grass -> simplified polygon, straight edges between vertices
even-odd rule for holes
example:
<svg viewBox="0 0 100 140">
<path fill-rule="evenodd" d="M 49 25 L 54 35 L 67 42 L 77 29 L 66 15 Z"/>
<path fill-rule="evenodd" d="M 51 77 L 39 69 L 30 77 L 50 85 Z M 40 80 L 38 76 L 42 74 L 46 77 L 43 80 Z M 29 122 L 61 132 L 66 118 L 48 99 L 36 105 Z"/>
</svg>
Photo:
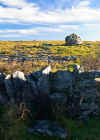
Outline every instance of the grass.
<svg viewBox="0 0 100 140">
<path fill-rule="evenodd" d="M 52 67 L 52 71 L 63 70 L 65 69 L 66 71 L 66 66 L 69 64 L 80 64 L 81 62 L 81 58 L 86 57 L 91 55 L 92 57 L 97 58 L 95 57 L 99 58 L 100 50 L 100 43 L 98 42 L 83 42 L 83 44 L 79 45 L 65 46 L 64 44 L 66 43 L 63 41 L 17 41 L 13 42 L 9 41 L 0 41 L 0 54 L 2 54 L 10 56 L 19 55 L 21 58 L 22 56 L 29 57 L 40 57 L 37 55 L 41 54 L 44 55 L 51 54 L 49 55 L 55 57 L 57 56 L 63 58 L 61 57 L 68 56 L 78 56 L 77 60 L 73 61 L 62 61 L 50 62 L 50 64 Z M 28 73 L 38 70 L 48 65 L 48 62 L 42 60 L 30 61 L 16 62 L 18 61 L 9 62 L 5 59 L 0 58 L 0 72 L 2 72 L 6 74 L 9 73 L 11 73 L 15 70 L 20 70 L 27 74 Z M 51 44 L 52 46 L 47 45 L 43 45 L 47 43 L 47 44 Z M 46 58 L 48 58 L 47 55 Z"/>
<path fill-rule="evenodd" d="M 31 122 L 31 126 L 32 126 L 32 122 L 29 120 L 21 120 L 20 116 L 19 118 L 14 117 L 13 111 L 17 112 L 14 107 L 9 108 L 9 109 L 2 106 L 0 106 L 0 139 L 5 140 L 39 140 L 62 140 L 58 137 L 51 137 L 46 135 L 42 135 L 37 133 L 29 134 L 31 133 L 27 132 Z M 66 116 L 58 116 L 56 119 L 56 120 L 62 127 L 66 128 L 67 136 L 66 140 L 99 140 L 100 138 L 100 117 L 95 117 L 91 119 L 87 122 L 85 122 L 78 120 L 72 120 Z M 33 122 L 34 124 L 34 121 Z"/>
</svg>

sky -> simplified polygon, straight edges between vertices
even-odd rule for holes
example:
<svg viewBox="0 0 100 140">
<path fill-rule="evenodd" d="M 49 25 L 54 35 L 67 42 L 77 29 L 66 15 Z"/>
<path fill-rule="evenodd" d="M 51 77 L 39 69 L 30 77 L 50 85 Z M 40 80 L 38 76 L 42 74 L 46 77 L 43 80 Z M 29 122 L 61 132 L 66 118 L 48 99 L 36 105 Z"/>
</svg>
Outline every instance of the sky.
<svg viewBox="0 0 100 140">
<path fill-rule="evenodd" d="M 65 37 L 70 34 L 75 33 L 81 36 L 82 40 L 95 41 L 100 41 L 100 1 L 98 0 L 0 0 L 0 40 L 64 40 Z"/>
</svg>

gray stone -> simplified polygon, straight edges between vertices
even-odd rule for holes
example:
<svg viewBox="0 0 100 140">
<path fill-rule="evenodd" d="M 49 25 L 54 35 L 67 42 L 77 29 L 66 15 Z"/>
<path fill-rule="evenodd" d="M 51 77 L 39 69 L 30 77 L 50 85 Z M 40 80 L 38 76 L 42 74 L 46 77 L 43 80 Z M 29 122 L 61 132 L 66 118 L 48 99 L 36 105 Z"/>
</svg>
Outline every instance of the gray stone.
<svg viewBox="0 0 100 140">
<path fill-rule="evenodd" d="M 46 74 L 42 75 L 39 79 L 37 83 L 37 86 L 39 93 L 45 94 L 49 94 L 50 92 L 50 84 L 49 75 L 44 75 Z"/>
<path fill-rule="evenodd" d="M 56 118 L 56 116 L 63 115 L 66 113 L 72 118 L 76 119 L 77 118 L 87 118 L 90 116 L 92 116 L 100 114 L 100 101 L 99 96 L 100 98 L 99 90 L 99 86 L 100 78 L 97 79 L 92 72 L 85 72 L 79 73 L 80 67 L 79 65 L 73 65 L 74 70 L 73 72 L 65 71 L 60 71 L 53 73 L 51 73 L 51 67 L 49 66 L 39 71 L 31 73 L 30 75 L 24 75 L 24 73 L 19 71 L 15 72 L 11 75 L 7 75 L 6 77 L 1 74 L 0 75 L 0 104 L 14 103 L 12 104 L 14 104 L 23 102 L 27 104 L 31 104 L 34 103 L 37 108 L 37 116 L 42 116 L 38 119 L 42 118 L 44 120 L 54 118 L 52 117 Z M 51 118 L 47 117 L 50 116 Z"/>
<path fill-rule="evenodd" d="M 24 87 L 26 80 L 24 73 L 19 71 L 14 72 L 12 75 L 7 75 L 4 81 L 7 94 L 11 103 L 15 103 L 17 101 L 22 99 L 19 98 L 22 98 L 22 94 L 21 96 L 22 92 L 22 91 Z"/>
<path fill-rule="evenodd" d="M 51 71 L 51 66 L 50 65 L 44 68 L 40 71 L 32 72 L 30 75 L 31 79 L 32 77 L 34 81 L 35 79 L 36 83 L 42 76 L 43 75 L 49 75 Z"/>
<path fill-rule="evenodd" d="M 49 95 L 50 99 L 53 100 L 60 102 L 65 102 L 66 104 L 67 99 L 67 95 L 64 93 L 53 93 Z"/>
<path fill-rule="evenodd" d="M 67 95 L 64 93 L 52 93 L 54 94 L 50 94 L 49 96 L 51 100 L 51 105 L 53 112 L 53 113 L 55 117 L 58 116 L 64 115 L 64 113 L 65 113 L 67 109 L 66 110 L 67 104 Z"/>
<path fill-rule="evenodd" d="M 68 71 L 59 71 L 55 73 L 52 75 L 52 77 L 51 88 L 56 92 L 66 92 L 67 89 L 73 90 L 71 89 L 73 84 L 74 84 L 74 80 L 75 80 L 74 74 Z"/>
<path fill-rule="evenodd" d="M 65 38 L 65 40 L 66 44 L 71 45 L 75 44 L 75 45 L 79 44 L 83 44 L 82 43 L 80 36 L 77 35 L 73 33 L 73 34 L 70 35 Z"/>
<path fill-rule="evenodd" d="M 13 81 L 15 89 L 17 90 L 18 88 L 18 90 L 23 87 L 25 82 L 26 82 L 26 78 L 23 72 L 17 71 L 13 73 L 12 78 L 13 76 Z"/>
<path fill-rule="evenodd" d="M 56 122 L 52 122 L 47 120 L 41 120 L 43 121 L 38 121 L 37 120 L 36 125 L 32 126 L 34 127 L 27 130 L 31 133 L 38 133 L 51 136 L 57 136 L 63 139 L 66 139 L 67 135 L 67 130 L 63 128 L 60 127 Z"/>
<path fill-rule="evenodd" d="M 37 72 L 32 72 L 29 76 L 35 81 L 37 82 L 42 75 L 42 71 L 35 71 Z"/>
<path fill-rule="evenodd" d="M 15 103 L 15 98 L 14 100 L 15 96 L 15 89 L 13 83 L 12 76 L 11 75 L 7 75 L 4 81 L 5 86 L 7 94 L 11 102 L 11 103 Z"/>
<path fill-rule="evenodd" d="M 3 95 L 4 94 L 0 92 L 0 104 L 4 105 L 9 103 L 8 102 L 7 96 Z"/>
<path fill-rule="evenodd" d="M 30 102 L 35 100 L 35 99 L 38 95 L 38 89 L 34 80 L 33 80 L 28 76 L 26 77 L 27 81 L 25 83 L 22 93 L 23 98 L 22 96 L 23 103 L 24 102 Z"/>
<path fill-rule="evenodd" d="M 79 87 L 87 87 L 96 86 L 96 81 L 94 80 L 82 80 L 84 81 L 80 81 L 79 85 L 81 86 Z"/>
<path fill-rule="evenodd" d="M 99 78 L 100 76 L 100 70 L 89 70 L 89 72 L 94 74 L 95 78 Z"/>
<path fill-rule="evenodd" d="M 19 71 L 17 71 L 13 73 L 13 77 L 14 79 L 18 78 L 24 81 L 26 81 L 26 79 L 24 73 Z"/>
<path fill-rule="evenodd" d="M 4 76 L 1 72 L 0 75 L 0 80 L 4 79 L 5 78 L 5 74 Z"/>
</svg>

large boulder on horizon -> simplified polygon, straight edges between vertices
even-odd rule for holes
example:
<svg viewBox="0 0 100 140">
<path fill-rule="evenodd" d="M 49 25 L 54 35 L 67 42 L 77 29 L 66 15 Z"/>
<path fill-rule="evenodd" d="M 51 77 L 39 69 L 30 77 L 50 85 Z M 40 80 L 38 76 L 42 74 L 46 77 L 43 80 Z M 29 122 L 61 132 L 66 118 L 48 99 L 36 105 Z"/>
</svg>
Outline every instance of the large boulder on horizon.
<svg viewBox="0 0 100 140">
<path fill-rule="evenodd" d="M 72 44 L 77 45 L 82 44 L 82 42 L 80 36 L 77 35 L 73 33 L 74 34 L 69 35 L 68 37 L 67 35 L 65 39 L 66 45 L 74 45 Z"/>
</svg>

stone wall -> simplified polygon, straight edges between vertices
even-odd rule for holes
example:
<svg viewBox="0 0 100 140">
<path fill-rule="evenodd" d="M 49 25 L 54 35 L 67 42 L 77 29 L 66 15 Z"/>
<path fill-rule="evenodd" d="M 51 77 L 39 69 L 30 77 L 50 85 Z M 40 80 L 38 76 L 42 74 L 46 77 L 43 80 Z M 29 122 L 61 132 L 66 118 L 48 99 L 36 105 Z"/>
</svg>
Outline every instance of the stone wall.
<svg viewBox="0 0 100 140">
<path fill-rule="evenodd" d="M 52 116 L 51 113 L 52 111 L 53 116 L 65 114 L 67 113 L 68 116 L 72 118 L 83 119 L 88 119 L 93 116 L 100 115 L 100 105 L 99 101 L 100 97 L 99 85 L 99 81 L 96 77 L 96 72 L 79 72 L 78 67 L 74 67 L 74 71 L 73 72 L 65 71 L 58 71 L 54 73 L 51 72 L 51 66 L 49 66 L 39 71 L 33 72 L 28 75 L 26 75 L 22 72 L 18 71 L 14 72 L 12 75 L 8 75 L 6 76 L 2 74 L 0 74 L 0 104 L 17 104 L 24 103 L 29 106 L 33 105 L 34 103 L 37 107 L 37 111 L 41 117 L 43 120 L 43 118 L 47 119 Z M 99 79 L 99 74 L 98 77 Z"/>
</svg>

